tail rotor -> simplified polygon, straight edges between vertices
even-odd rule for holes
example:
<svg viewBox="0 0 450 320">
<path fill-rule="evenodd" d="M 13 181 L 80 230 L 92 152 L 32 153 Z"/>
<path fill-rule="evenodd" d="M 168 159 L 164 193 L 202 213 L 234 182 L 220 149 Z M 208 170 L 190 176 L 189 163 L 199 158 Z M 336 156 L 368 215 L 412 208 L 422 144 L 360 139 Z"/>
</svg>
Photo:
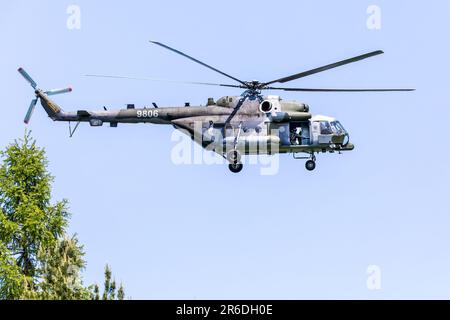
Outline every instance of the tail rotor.
<svg viewBox="0 0 450 320">
<path fill-rule="evenodd" d="M 24 123 L 27 124 L 28 124 L 34 111 L 36 105 L 38 100 L 38 98 L 36 98 L 32 100 L 25 117 L 24 119 Z"/>
<path fill-rule="evenodd" d="M 58 89 L 54 89 L 44 92 L 45 94 L 49 96 L 54 95 L 65 93 L 67 93 L 72 91 L 72 88 L 68 87 L 69 88 Z"/>
<path fill-rule="evenodd" d="M 34 111 L 36 105 L 39 99 L 46 99 L 45 96 L 50 96 L 65 93 L 71 92 L 73 88 L 51 89 L 53 90 L 44 91 L 40 90 L 37 86 L 37 84 L 31 77 L 23 68 L 19 68 L 18 71 L 31 86 L 35 91 L 35 97 L 31 102 L 27 112 L 24 119 L 24 124 L 28 124 Z"/>
<path fill-rule="evenodd" d="M 19 68 L 18 71 L 30 84 L 33 88 L 34 89 L 38 88 L 36 83 L 31 77 L 23 68 Z"/>
</svg>

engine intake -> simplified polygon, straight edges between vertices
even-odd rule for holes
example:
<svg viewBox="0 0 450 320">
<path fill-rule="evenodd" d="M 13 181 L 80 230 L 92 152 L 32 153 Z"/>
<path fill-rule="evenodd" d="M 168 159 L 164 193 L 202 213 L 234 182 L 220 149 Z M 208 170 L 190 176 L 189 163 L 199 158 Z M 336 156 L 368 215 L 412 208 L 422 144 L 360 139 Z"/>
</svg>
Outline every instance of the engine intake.
<svg viewBox="0 0 450 320">
<path fill-rule="evenodd" d="M 264 113 L 268 113 L 272 111 L 273 106 L 272 102 L 268 101 L 269 100 L 264 100 L 260 105 L 260 111 Z"/>
</svg>

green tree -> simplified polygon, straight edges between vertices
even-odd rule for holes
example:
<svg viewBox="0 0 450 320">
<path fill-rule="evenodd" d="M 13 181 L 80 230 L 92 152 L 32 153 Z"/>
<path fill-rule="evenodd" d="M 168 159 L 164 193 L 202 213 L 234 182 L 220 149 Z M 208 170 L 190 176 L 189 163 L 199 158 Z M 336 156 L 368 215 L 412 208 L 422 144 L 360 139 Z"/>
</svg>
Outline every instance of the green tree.
<svg viewBox="0 0 450 320">
<path fill-rule="evenodd" d="M 102 296 L 102 300 L 124 300 L 125 296 L 123 285 L 121 283 L 117 291 L 116 281 L 112 277 L 112 273 L 109 265 L 106 265 L 104 275 L 105 276 L 104 283 L 104 290 Z M 93 300 L 100 300 L 100 295 L 98 285 L 95 285 L 93 291 L 94 291 Z"/>
<path fill-rule="evenodd" d="M 51 204 L 51 183 L 54 179 L 47 170 L 47 163 L 44 150 L 37 147 L 29 132 L 26 132 L 24 138 L 9 145 L 0 155 L 3 159 L 3 163 L 0 167 L 0 274 L 0 298 L 7 299 L 18 299 L 26 292 L 35 291 L 39 276 L 39 268 L 43 261 L 38 254 L 40 249 L 54 246 L 59 238 L 64 234 L 64 230 L 68 223 L 67 201 L 65 200 Z"/>
<path fill-rule="evenodd" d="M 0 243 L 0 299 L 11 299 L 19 297 L 22 295 L 27 283 L 27 278 L 21 272 L 20 268 L 17 264 L 15 259 L 9 252 L 7 247 L 2 243 Z"/>
<path fill-rule="evenodd" d="M 41 299 L 76 300 L 90 299 L 91 293 L 89 289 L 84 287 L 81 278 L 81 272 L 85 267 L 83 246 L 79 244 L 75 234 L 71 237 L 65 236 L 57 241 L 56 245 L 46 248 L 42 248 L 38 255 L 43 262 L 41 280 L 37 287 L 36 294 L 31 296 Z"/>
<path fill-rule="evenodd" d="M 3 161 L 0 167 L 0 299 L 60 299 L 64 300 L 75 299 L 100 299 L 98 285 L 85 287 L 81 279 L 81 272 L 85 267 L 83 246 L 79 244 L 76 235 L 69 237 L 65 232 L 69 220 L 68 205 L 66 199 L 51 205 L 51 185 L 53 178 L 47 169 L 47 161 L 44 150 L 37 147 L 29 132 L 25 132 L 24 138 L 9 145 L 0 155 Z M 116 283 L 111 278 L 111 269 L 106 265 L 105 274 L 105 291 L 102 298 L 109 300 L 124 299 L 124 292 L 122 285 L 116 290 Z"/>
</svg>

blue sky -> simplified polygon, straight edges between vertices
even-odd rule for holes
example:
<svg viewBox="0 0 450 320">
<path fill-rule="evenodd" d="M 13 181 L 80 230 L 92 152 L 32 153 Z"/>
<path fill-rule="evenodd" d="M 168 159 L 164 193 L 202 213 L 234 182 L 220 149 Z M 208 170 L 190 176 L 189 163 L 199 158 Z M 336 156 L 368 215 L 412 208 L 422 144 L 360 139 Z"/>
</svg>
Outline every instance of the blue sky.
<svg viewBox="0 0 450 320">
<path fill-rule="evenodd" d="M 125 125 L 95 128 L 83 124 L 70 140 L 66 123 L 52 123 L 41 108 L 37 108 L 29 127 L 40 145 L 46 148 L 51 171 L 55 176 L 54 199 L 69 198 L 72 215 L 71 228 L 85 245 L 88 266 L 84 274 L 85 283 L 101 282 L 104 265 L 108 262 L 131 298 L 180 299 L 248 298 L 262 299 L 341 298 L 450 298 L 450 244 L 448 197 L 450 173 L 448 140 L 450 47 L 447 42 L 449 1 L 281 1 L 131 1 L 116 3 L 109 1 L 6 1 L 0 14 L 0 34 L 2 38 L 0 144 L 1 148 L 24 133 L 23 117 L 34 93 L 15 70 L 22 65 L 44 89 L 73 85 L 74 92 L 54 98 L 66 110 L 110 108 L 122 108 L 128 103 L 147 105 L 154 101 L 163 106 L 206 103 L 207 98 L 241 93 L 233 89 L 148 82 L 86 78 L 85 73 L 104 73 L 198 81 L 227 82 L 222 76 L 148 43 L 148 39 L 160 40 L 242 79 L 269 80 L 382 48 L 387 54 L 294 82 L 292 86 L 319 87 L 416 87 L 415 93 L 345 94 L 283 93 L 283 98 L 307 102 L 314 113 L 336 116 L 349 132 L 357 149 L 343 155 L 318 155 L 318 167 L 312 174 L 289 155 L 281 156 L 278 175 L 262 176 L 258 165 L 248 165 L 240 175 L 232 175 L 225 166 L 187 165 L 176 166 L 171 160 L 171 126 Z M 381 8 L 381 30 L 369 30 L 366 25 L 368 6 L 375 4 Z M 81 30 L 67 29 L 67 6 L 74 4 L 81 8 Z M 367 290 L 368 265 L 378 265 L 381 271 L 381 290 Z"/>
</svg>

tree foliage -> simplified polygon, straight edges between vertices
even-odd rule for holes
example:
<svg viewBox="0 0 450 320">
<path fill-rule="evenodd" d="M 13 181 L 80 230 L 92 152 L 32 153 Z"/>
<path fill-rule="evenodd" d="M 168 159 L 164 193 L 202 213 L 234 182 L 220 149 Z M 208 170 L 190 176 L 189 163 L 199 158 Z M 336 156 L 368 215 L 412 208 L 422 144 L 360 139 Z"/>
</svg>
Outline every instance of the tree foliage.
<svg viewBox="0 0 450 320">
<path fill-rule="evenodd" d="M 125 296 L 124 289 L 122 283 L 117 290 L 116 281 L 112 277 L 112 273 L 109 265 L 106 265 L 104 275 L 105 276 L 104 283 L 104 290 L 102 296 L 102 300 L 124 300 Z M 93 291 L 94 291 L 93 300 L 100 300 L 100 294 L 98 285 L 95 285 Z"/>
<path fill-rule="evenodd" d="M 79 244 L 75 235 L 71 237 L 65 236 L 57 241 L 55 245 L 47 248 L 41 248 L 38 254 L 39 258 L 43 261 L 41 272 L 41 281 L 37 286 L 37 290 L 29 298 L 60 300 L 77 300 L 88 299 L 92 296 L 89 288 L 84 288 L 81 278 L 81 272 L 85 267 L 83 246 Z"/>
<path fill-rule="evenodd" d="M 53 178 L 47 169 L 48 164 L 44 150 L 36 146 L 36 142 L 31 137 L 30 133 L 26 132 L 23 139 L 16 140 L 0 153 L 3 162 L 0 167 L 0 299 L 89 299 L 99 296 L 98 288 L 90 287 L 84 287 L 81 278 L 81 272 L 85 267 L 83 246 L 79 244 L 77 236 L 68 237 L 65 232 L 70 216 L 68 212 L 68 204 L 66 200 L 59 201 L 55 203 L 51 202 L 51 185 Z M 111 281 L 111 271 L 107 265 L 109 274 L 107 282 L 105 270 L 105 286 L 106 298 L 115 300 L 116 294 L 115 281 Z M 116 296 L 124 297 L 122 285 Z"/>
<path fill-rule="evenodd" d="M 31 139 L 30 133 L 26 133 L 24 138 L 9 145 L 6 149 L 0 153 L 4 161 L 0 169 L 0 241 L 2 246 L 0 256 L 1 265 L 0 272 L 0 298 L 18 298 L 25 290 L 34 291 L 36 284 L 36 280 L 39 276 L 39 267 L 42 261 L 38 256 L 39 248 L 44 247 L 50 247 L 54 245 L 59 237 L 63 235 L 68 222 L 67 202 L 63 200 L 51 205 L 51 183 L 54 179 L 47 170 L 47 163 L 44 150 L 37 147 L 35 141 Z"/>
</svg>

